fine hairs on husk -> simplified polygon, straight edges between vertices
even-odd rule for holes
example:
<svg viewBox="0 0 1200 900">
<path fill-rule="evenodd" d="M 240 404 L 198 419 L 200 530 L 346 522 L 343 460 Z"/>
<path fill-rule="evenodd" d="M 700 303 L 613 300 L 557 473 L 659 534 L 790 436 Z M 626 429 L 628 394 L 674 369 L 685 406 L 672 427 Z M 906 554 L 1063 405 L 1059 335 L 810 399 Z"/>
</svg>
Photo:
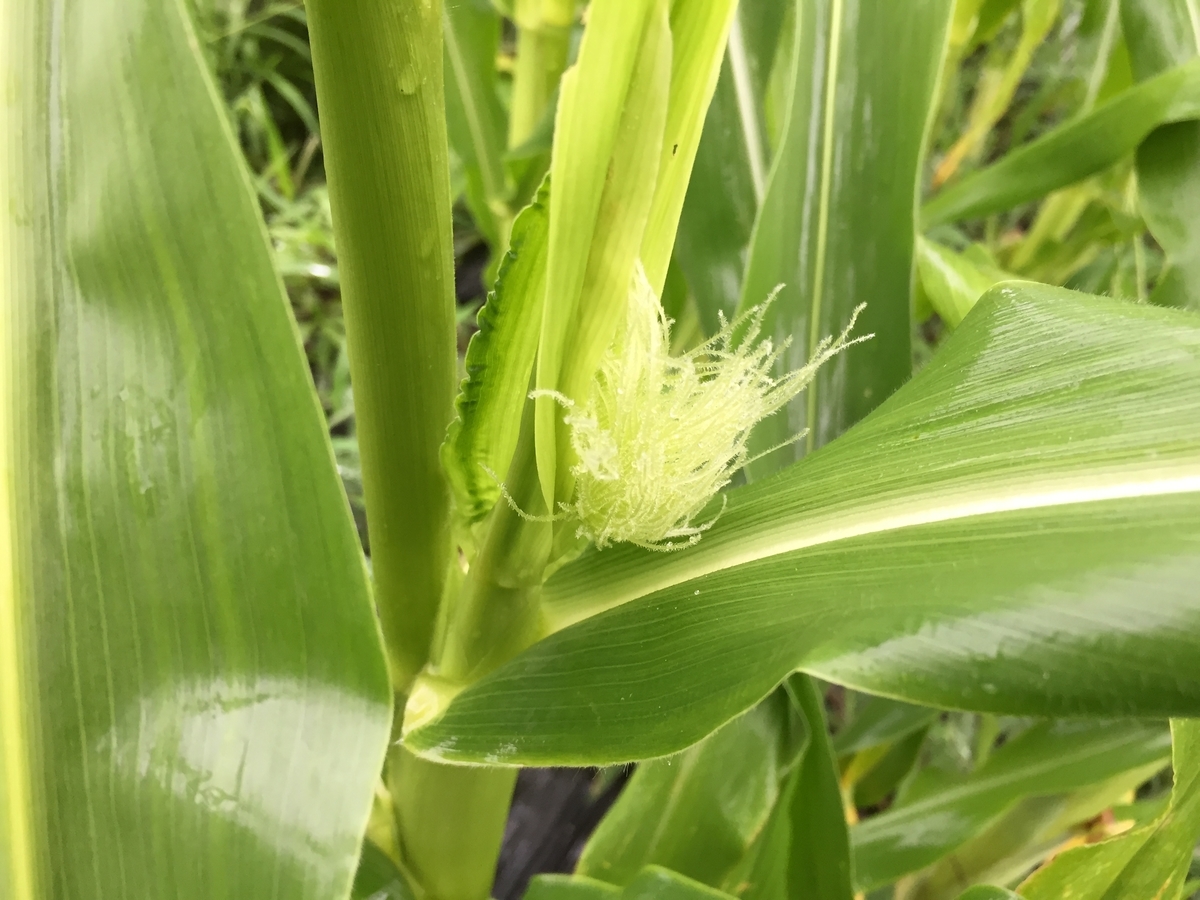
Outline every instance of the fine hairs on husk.
<svg viewBox="0 0 1200 900">
<path fill-rule="evenodd" d="M 771 372 L 788 343 L 775 346 L 769 338 L 758 340 L 764 314 L 776 291 L 763 303 L 733 322 L 722 321 L 721 331 L 702 345 L 679 357 L 670 356 L 670 324 L 639 263 L 632 281 L 625 325 L 604 358 L 586 402 L 581 407 L 560 396 L 578 463 L 572 468 L 576 492 L 564 512 L 578 523 L 578 534 L 600 548 L 626 541 L 652 549 L 671 550 L 696 543 L 714 520 L 696 523 L 697 516 L 748 460 L 747 441 L 753 426 L 785 405 L 811 382 L 819 366 L 843 349 L 873 336 L 848 337 L 863 306 L 857 308 L 840 336 L 820 341 L 805 366 L 777 378 Z"/>
</svg>

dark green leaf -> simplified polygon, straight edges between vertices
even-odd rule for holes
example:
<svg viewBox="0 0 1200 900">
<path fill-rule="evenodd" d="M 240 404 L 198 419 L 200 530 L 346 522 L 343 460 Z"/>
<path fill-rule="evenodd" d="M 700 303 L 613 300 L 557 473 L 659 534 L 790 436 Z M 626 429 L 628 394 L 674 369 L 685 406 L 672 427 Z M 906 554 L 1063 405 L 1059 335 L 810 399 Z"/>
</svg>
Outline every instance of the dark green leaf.
<svg viewBox="0 0 1200 900">
<path fill-rule="evenodd" d="M 590 839 L 580 859 L 577 873 L 625 886 L 646 864 L 660 865 L 717 888 L 740 861 L 762 831 L 780 793 L 781 783 L 802 747 L 788 699 L 777 691 L 766 701 L 683 753 L 641 764 L 615 804 Z"/>
<path fill-rule="evenodd" d="M 740 299 L 741 310 L 762 304 L 779 284 L 784 286 L 766 314 L 764 334 L 792 342 L 779 361 L 780 371 L 797 369 L 809 359 L 819 339 L 844 330 L 856 306 L 867 303 L 857 332 L 875 334 L 875 339 L 851 348 L 824 367 L 806 393 L 757 428 L 752 445 L 756 452 L 771 449 L 809 427 L 806 442 L 788 444 L 747 469 L 757 477 L 822 445 L 871 410 L 904 381 L 911 372 L 909 311 L 914 242 L 914 208 L 924 140 L 952 5 L 948 0 L 876 1 L 862 5 L 820 0 L 798 4 L 788 83 L 789 105 L 783 135 L 772 165 L 755 228 Z"/>
<path fill-rule="evenodd" d="M 860 695 L 857 699 L 853 719 L 835 736 L 833 744 L 834 750 L 840 755 L 870 748 L 898 739 L 921 729 L 939 716 L 939 710 L 928 707 L 912 705 L 873 695 Z"/>
<path fill-rule="evenodd" d="M 1166 265 L 1150 298 L 1161 305 L 1200 307 L 1200 215 L 1200 121 L 1169 124 L 1152 131 L 1138 148 L 1136 159 L 1141 211 L 1154 237 L 1166 253 Z M 1122 4 L 1123 23 L 1133 72 L 1141 80 L 1194 59 L 1200 46 L 1200 10 L 1194 0 L 1125 0 Z"/>
<path fill-rule="evenodd" d="M 809 675 L 796 674 L 787 681 L 787 690 L 808 724 L 809 739 L 802 758 L 790 802 L 790 848 L 788 866 L 788 896 L 817 900 L 852 900 L 854 894 L 849 833 L 844 813 L 836 763 L 827 729 L 822 698 Z"/>
<path fill-rule="evenodd" d="M 765 184 L 770 155 L 763 120 L 762 97 L 779 37 L 785 3 L 775 0 L 738 6 L 716 88 L 706 117 L 678 229 L 674 252 L 690 284 L 706 333 L 715 333 L 719 328 L 718 310 L 731 318 L 737 307 L 748 245 Z"/>
</svg>

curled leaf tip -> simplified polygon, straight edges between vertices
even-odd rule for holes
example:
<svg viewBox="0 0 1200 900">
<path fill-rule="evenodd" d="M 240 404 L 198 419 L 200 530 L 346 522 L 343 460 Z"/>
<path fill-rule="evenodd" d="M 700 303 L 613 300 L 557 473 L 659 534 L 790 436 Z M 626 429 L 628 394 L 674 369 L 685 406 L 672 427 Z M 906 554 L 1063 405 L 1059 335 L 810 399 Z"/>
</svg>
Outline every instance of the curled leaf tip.
<svg viewBox="0 0 1200 900">
<path fill-rule="evenodd" d="M 862 307 L 857 308 L 841 335 L 820 341 L 805 366 L 776 378 L 773 371 L 786 346 L 758 336 L 771 298 L 722 328 L 711 340 L 680 356 L 670 356 L 670 323 L 639 264 L 633 279 L 625 324 L 600 366 L 585 404 L 574 404 L 562 397 L 576 462 L 574 495 L 565 512 L 578 521 L 578 534 L 601 548 L 623 541 L 658 550 L 671 550 L 695 544 L 716 518 L 698 521 L 711 500 L 749 460 L 747 442 L 753 426 L 785 405 L 810 383 L 820 365 L 846 347 L 871 337 L 848 338 Z"/>
</svg>

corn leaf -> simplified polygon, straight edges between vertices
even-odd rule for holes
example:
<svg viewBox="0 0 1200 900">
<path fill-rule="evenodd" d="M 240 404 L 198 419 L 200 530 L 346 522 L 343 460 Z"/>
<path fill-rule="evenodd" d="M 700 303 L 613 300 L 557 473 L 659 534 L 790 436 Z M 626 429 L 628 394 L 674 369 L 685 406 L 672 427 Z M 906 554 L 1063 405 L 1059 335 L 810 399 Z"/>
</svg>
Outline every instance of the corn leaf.
<svg viewBox="0 0 1200 900">
<path fill-rule="evenodd" d="M 859 889 L 870 890 L 924 867 L 965 843 L 1024 797 L 1065 793 L 1108 780 L 1130 770 L 1139 771 L 1134 786 L 1170 760 L 1170 738 L 1166 727 L 1135 722 L 1077 722 L 1055 721 L 1040 723 L 999 749 L 976 771 L 961 777 L 929 767 L 918 774 L 896 806 L 853 827 L 856 881 Z"/>
<path fill-rule="evenodd" d="M 1140 210 L 1155 238 L 1168 258 L 1150 299 L 1162 305 L 1189 306 L 1189 299 L 1200 295 L 1200 122 L 1192 121 L 1165 125 L 1151 132 L 1139 146 L 1136 155 Z M 1200 4 L 1195 0 L 1126 0 L 1122 4 L 1123 23 L 1133 72 L 1140 79 L 1150 78 L 1171 67 L 1195 59 L 1200 48 Z"/>
<path fill-rule="evenodd" d="M 464 166 L 465 197 L 475 223 L 491 247 L 501 251 L 507 242 L 505 206 L 513 190 L 505 164 L 507 117 L 498 92 L 496 65 L 501 19 L 488 0 L 454 0 L 442 6 L 445 65 L 446 116 L 449 142 Z"/>
<path fill-rule="evenodd" d="M 1106 169 L 1133 152 L 1149 133 L 1162 124 L 1200 118 L 1200 61 L 1193 61 L 1173 68 L 1117 94 L 1103 104 L 1005 155 L 1000 161 L 967 176 L 937 194 L 921 209 L 924 227 L 996 213 L 1040 197 Z"/>
<path fill-rule="evenodd" d="M 405 739 L 418 752 L 443 758 L 550 764 L 616 762 L 675 753 L 751 706 L 796 668 L 861 689 L 927 705 L 1033 715 L 1194 715 L 1200 713 L 1200 682 L 1189 665 L 1200 623 L 1195 584 L 1200 519 L 1200 324 L 1185 312 L 1137 306 L 1033 284 L 1014 283 L 989 292 L 917 376 L 866 420 L 808 461 L 728 495 L 728 507 L 696 547 L 665 556 L 624 546 L 584 554 L 545 584 L 546 639 L 443 704 Z"/>
<path fill-rule="evenodd" d="M 679 755 L 642 763 L 586 845 L 577 868 L 577 873 L 622 886 L 629 883 L 645 865 L 659 865 L 711 886 L 720 888 L 762 831 L 780 793 L 782 784 L 804 746 L 804 729 L 798 729 L 789 701 L 778 691 L 766 701 Z"/>
<path fill-rule="evenodd" d="M 808 390 L 758 427 L 750 444 L 756 454 L 787 443 L 746 470 L 756 478 L 826 443 L 892 393 L 911 373 L 909 312 L 913 254 L 915 205 L 924 141 L 952 7 L 950 0 L 923 0 L 901 4 L 880 0 L 863 4 L 822 0 L 797 5 L 787 84 L 787 116 L 755 226 L 740 298 L 741 311 L 760 305 L 779 284 L 784 286 L 766 313 L 763 334 L 792 343 L 779 360 L 779 372 L 795 370 L 807 362 L 821 338 L 842 332 L 858 304 L 868 304 L 859 322 L 859 333 L 875 333 L 875 339 L 848 349 L 824 367 Z M 788 443 L 804 428 L 810 429 L 805 441 Z"/>
<path fill-rule="evenodd" d="M 713 334 L 719 329 L 718 311 L 731 318 L 736 311 L 747 250 L 770 163 L 762 99 L 780 35 L 785 3 L 779 1 L 739 5 L 730 29 L 727 49 L 703 128 L 681 216 L 674 251 L 692 292 L 706 333 Z"/>
<path fill-rule="evenodd" d="M 1180 897 L 1200 830 L 1200 722 L 1176 719 L 1172 721 L 1175 782 L 1168 809 L 1152 823 L 1101 843 L 1067 850 L 1030 877 L 1018 890 L 1028 900 L 1058 900 L 1067 896 L 1074 900 L 1140 900 L 1144 898 L 1175 900 Z"/>
<path fill-rule="evenodd" d="M 466 374 L 456 400 L 457 417 L 450 425 L 441 455 L 459 513 L 473 523 L 487 514 L 501 496 L 500 484 L 506 475 L 518 441 L 521 417 L 533 370 L 545 296 L 547 237 L 547 211 L 549 184 L 544 183 L 535 200 L 520 213 L 513 224 L 510 248 L 500 265 L 495 286 L 478 315 L 479 332 L 472 336 L 465 358 Z"/>
<path fill-rule="evenodd" d="M 981 265 L 964 255 L 929 239 L 918 237 L 917 242 L 917 269 L 923 293 L 933 309 L 950 328 L 956 327 L 984 293 L 999 283 L 1016 277 L 997 268 Z"/>
<path fill-rule="evenodd" d="M 250 186 L 181 2 L 73 2 L 0 4 L 1 63 L 6 89 L 0 155 L 5 212 L 0 229 L 4 357 L 0 392 L 0 895 L 9 900 L 64 898 L 325 898 L 347 895 L 389 733 L 390 688 L 357 537 Z"/>
<path fill-rule="evenodd" d="M 600 4 L 592 9 L 575 65 L 564 74 L 561 81 L 552 158 L 546 293 L 549 300 L 543 314 L 534 382 L 538 389 L 559 390 L 563 366 L 571 362 L 565 345 L 579 314 L 579 306 L 610 161 L 614 151 L 630 84 L 651 13 L 659 7 L 655 0 L 641 0 L 623 7 Z M 556 435 L 561 419 L 556 401 L 548 396 L 538 397 L 536 420 L 537 467 L 547 508 L 554 509 L 557 460 Z M 656 144 L 653 153 L 656 160 L 659 152 Z"/>
</svg>

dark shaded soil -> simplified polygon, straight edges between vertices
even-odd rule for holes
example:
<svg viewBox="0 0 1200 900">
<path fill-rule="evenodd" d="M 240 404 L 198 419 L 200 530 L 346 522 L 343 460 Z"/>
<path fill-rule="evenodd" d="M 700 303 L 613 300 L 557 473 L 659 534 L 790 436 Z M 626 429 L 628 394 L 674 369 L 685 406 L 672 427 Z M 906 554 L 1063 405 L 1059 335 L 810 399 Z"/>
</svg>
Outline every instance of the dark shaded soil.
<svg viewBox="0 0 1200 900">
<path fill-rule="evenodd" d="M 573 870 L 587 838 L 616 799 L 631 773 L 630 768 L 613 777 L 602 777 L 595 769 L 531 768 L 522 770 L 518 777 L 492 893 L 495 900 L 519 900 L 533 875 L 545 873 L 567 873 Z"/>
</svg>

